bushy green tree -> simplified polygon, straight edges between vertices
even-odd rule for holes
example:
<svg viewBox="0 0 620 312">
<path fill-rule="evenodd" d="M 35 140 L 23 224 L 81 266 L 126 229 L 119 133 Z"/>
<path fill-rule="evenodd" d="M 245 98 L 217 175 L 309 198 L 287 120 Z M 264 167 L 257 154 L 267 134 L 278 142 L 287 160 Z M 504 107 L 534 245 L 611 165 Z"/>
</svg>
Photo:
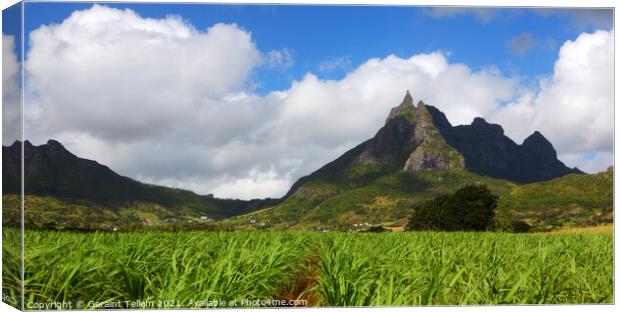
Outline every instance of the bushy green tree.
<svg viewBox="0 0 620 312">
<path fill-rule="evenodd" d="M 417 206 L 407 225 L 407 230 L 432 230 L 455 231 L 483 231 L 488 229 L 492 225 L 497 205 L 498 197 L 492 193 L 485 185 L 471 184 L 460 189 L 451 195 L 441 195 L 436 197 Z"/>
</svg>

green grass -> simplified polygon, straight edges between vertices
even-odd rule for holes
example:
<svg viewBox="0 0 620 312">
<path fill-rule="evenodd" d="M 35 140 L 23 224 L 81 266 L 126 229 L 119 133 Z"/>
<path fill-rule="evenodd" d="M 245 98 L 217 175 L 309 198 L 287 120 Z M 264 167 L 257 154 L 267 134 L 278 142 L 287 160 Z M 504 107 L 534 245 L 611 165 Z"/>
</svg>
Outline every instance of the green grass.
<svg viewBox="0 0 620 312">
<path fill-rule="evenodd" d="M 21 235 L 20 230 L 11 228 L 3 227 L 2 232 L 2 296 L 3 302 L 15 307 L 21 306 L 21 293 L 22 285 L 20 271 L 21 273 Z"/>
<path fill-rule="evenodd" d="M 333 306 L 372 306 L 482 304 L 596 303 L 613 301 L 613 234 L 600 235 L 569 235 L 474 233 L 389 233 L 385 234 L 329 234 L 321 241 L 321 275 L 316 289 L 321 295 L 321 304 Z"/>
<path fill-rule="evenodd" d="M 155 232 L 109 233 L 81 233 L 42 231 L 26 231 L 26 258 L 26 302 L 86 301 L 109 302 L 128 300 L 148 301 L 174 300 L 174 307 L 192 307 L 189 301 L 297 298 L 308 299 L 311 305 L 348 306 L 486 304 L 585 303 L 613 303 L 613 236 L 612 232 L 538 234 L 417 232 L 413 233 L 333 233 L 323 234 L 307 232 L 199 232 L 159 233 Z M 4 268 L 18 268 L 19 257 L 3 249 Z M 19 283 L 8 283 L 5 275 L 4 292 L 17 295 Z M 3 239 L 18 235 L 17 230 L 5 229 Z"/>
<path fill-rule="evenodd" d="M 308 255 L 308 236 L 285 233 L 235 233 L 193 232 L 171 233 L 143 232 L 123 233 L 81 233 L 26 231 L 26 243 L 25 272 L 26 302 L 46 302 L 90 300 L 100 302 L 132 300 L 156 301 L 161 300 L 173 300 L 187 304 L 190 300 L 219 299 L 225 300 L 242 299 L 268 299 L 287 287 L 304 268 L 300 264 Z M 8 264 L 19 259 L 9 258 Z M 9 288 L 9 292 L 16 290 Z"/>
</svg>

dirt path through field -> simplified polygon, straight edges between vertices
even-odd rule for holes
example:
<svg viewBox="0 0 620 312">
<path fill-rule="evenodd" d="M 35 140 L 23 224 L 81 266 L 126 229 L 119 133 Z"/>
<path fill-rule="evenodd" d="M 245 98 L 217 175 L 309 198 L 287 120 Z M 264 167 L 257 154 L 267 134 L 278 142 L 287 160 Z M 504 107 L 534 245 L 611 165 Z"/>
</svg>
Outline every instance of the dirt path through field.
<svg viewBox="0 0 620 312">
<path fill-rule="evenodd" d="M 300 275 L 294 283 L 293 286 L 280 292 L 279 297 L 283 300 L 293 301 L 296 300 L 306 300 L 306 304 L 301 306 L 317 306 L 319 294 L 313 289 L 319 278 L 319 273 L 320 251 L 316 250 L 311 253 L 311 256 L 307 258 L 304 264 L 305 269 Z"/>
</svg>

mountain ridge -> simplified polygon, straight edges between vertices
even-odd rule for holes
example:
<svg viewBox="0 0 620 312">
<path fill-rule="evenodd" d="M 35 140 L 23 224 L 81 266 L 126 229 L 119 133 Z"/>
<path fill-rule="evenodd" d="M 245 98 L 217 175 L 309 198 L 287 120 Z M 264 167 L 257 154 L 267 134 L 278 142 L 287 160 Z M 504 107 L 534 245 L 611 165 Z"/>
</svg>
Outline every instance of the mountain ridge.
<svg viewBox="0 0 620 312">
<path fill-rule="evenodd" d="M 487 123 L 482 117 L 476 117 L 470 125 L 451 126 L 444 113 L 432 106 L 427 106 L 434 122 L 448 144 L 465 156 L 465 168 L 479 174 L 498 178 L 507 179 L 520 184 L 545 181 L 572 173 L 583 174 L 578 168 L 568 168 L 564 163 L 557 159 L 557 153 L 550 142 L 537 130 L 526 138 L 520 146 L 504 134 L 504 130 L 500 125 Z"/>
<path fill-rule="evenodd" d="M 275 199 L 255 199 L 251 200 L 221 199 L 206 195 L 199 195 L 191 191 L 143 183 L 118 174 L 106 166 L 95 161 L 78 157 L 70 152 L 59 142 L 55 140 L 49 140 L 44 144 L 35 146 L 27 140 L 23 142 L 24 154 L 24 186 L 25 195 L 53 196 L 60 199 L 79 200 L 87 200 L 106 207 L 116 210 L 128 202 L 149 202 L 167 207 L 173 210 L 187 210 L 220 218 L 250 212 L 279 202 Z M 3 146 L 3 194 L 19 194 L 21 190 L 21 141 L 15 141 L 11 146 Z"/>
</svg>

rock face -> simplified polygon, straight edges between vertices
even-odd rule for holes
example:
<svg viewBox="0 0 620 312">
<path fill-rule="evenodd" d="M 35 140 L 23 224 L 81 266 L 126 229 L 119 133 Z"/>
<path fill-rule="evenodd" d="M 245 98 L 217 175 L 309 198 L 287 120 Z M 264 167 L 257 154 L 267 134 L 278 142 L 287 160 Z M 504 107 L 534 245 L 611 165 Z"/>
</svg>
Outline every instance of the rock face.
<svg viewBox="0 0 620 312">
<path fill-rule="evenodd" d="M 424 103 L 420 101 L 413 114 L 414 134 L 415 149 L 409 156 L 403 168 L 405 170 L 421 171 L 428 170 L 437 170 L 457 168 L 464 168 L 464 157 L 447 144 L 437 128 L 433 123 L 432 118 Z"/>
<path fill-rule="evenodd" d="M 391 110 L 384 127 L 380 129 L 373 139 L 369 140 L 367 145 L 354 162 L 361 164 L 387 164 L 392 162 L 401 163 L 401 169 L 415 171 L 438 170 L 464 167 L 464 158 L 455 149 L 448 145 L 435 125 L 426 105 L 421 101 L 415 106 L 408 90 L 402 102 Z"/>
<path fill-rule="evenodd" d="M 395 117 L 386 121 L 386 125 L 378 131 L 375 137 L 365 142 L 363 149 L 359 155 L 355 158 L 354 163 L 361 164 L 388 164 L 401 161 L 406 158 L 409 153 L 414 149 L 411 140 L 414 133 L 415 127 L 403 117 Z"/>
<path fill-rule="evenodd" d="M 552 145 L 538 130 L 524 140 L 523 144 L 519 145 L 503 134 L 503 129 L 500 125 L 487 123 L 484 119 L 478 117 L 469 125 L 461 125 L 453 127 L 449 122 L 444 114 L 436 108 L 428 106 L 429 111 L 435 124 L 446 141 L 451 146 L 464 156 L 466 168 L 479 174 L 509 180 L 520 183 L 527 183 L 547 180 L 573 173 L 584 173 L 576 168 L 568 168 L 557 158 L 557 154 Z"/>
</svg>

